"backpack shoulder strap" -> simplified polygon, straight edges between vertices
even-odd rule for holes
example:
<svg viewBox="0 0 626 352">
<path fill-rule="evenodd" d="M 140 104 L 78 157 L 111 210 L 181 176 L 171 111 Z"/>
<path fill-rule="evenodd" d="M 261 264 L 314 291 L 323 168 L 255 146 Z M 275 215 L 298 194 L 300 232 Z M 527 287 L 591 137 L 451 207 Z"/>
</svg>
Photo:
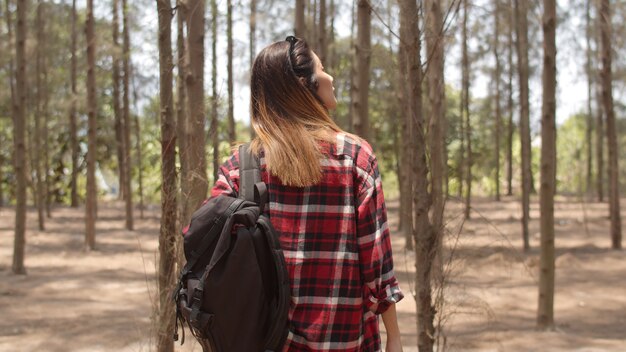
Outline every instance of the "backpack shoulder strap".
<svg viewBox="0 0 626 352">
<path fill-rule="evenodd" d="M 239 198 L 254 202 L 258 204 L 263 212 L 268 199 L 267 185 L 261 180 L 260 165 L 258 157 L 250 152 L 250 143 L 239 145 L 239 169 L 240 175 L 239 194 Z"/>
</svg>

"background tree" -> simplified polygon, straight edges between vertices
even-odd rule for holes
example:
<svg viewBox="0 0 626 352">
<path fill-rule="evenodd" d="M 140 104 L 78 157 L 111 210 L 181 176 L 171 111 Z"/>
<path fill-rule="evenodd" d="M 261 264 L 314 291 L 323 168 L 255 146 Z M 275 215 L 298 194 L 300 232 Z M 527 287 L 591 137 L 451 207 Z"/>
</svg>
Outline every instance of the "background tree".
<svg viewBox="0 0 626 352">
<path fill-rule="evenodd" d="M 554 299 L 555 267 L 554 198 L 556 191 L 556 68 L 556 27 L 557 21 L 555 0 L 544 0 L 543 28 L 544 46 L 544 62 L 542 79 L 543 83 L 543 96 L 541 134 L 541 176 L 540 199 L 540 218 L 541 240 L 539 291 L 537 322 L 538 327 L 542 329 L 554 329 Z"/>
<path fill-rule="evenodd" d="M 42 118 L 45 113 L 43 110 L 43 102 L 44 86 L 45 82 L 42 82 L 44 53 L 42 52 L 45 41 L 45 24 L 42 0 L 38 0 L 37 4 L 35 25 L 37 38 L 35 83 L 36 81 L 35 112 L 34 116 L 35 124 L 34 151 L 34 158 L 33 162 L 35 166 L 34 170 L 36 179 L 36 201 L 38 217 L 38 226 L 40 231 L 45 230 L 45 214 L 46 198 L 45 173 L 42 142 L 44 126 L 42 126 Z"/>
<path fill-rule="evenodd" d="M 601 35 L 602 69 L 601 73 L 602 83 L 602 99 L 605 115 L 606 113 L 606 125 L 608 145 L 609 163 L 609 214 L 611 221 L 611 237 L 613 249 L 621 249 L 621 238 L 622 240 L 619 189 L 618 144 L 615 117 L 613 102 L 612 79 L 612 68 L 611 35 L 612 30 L 610 4 L 609 0 L 601 0 L 599 11 Z"/>
<path fill-rule="evenodd" d="M 188 122 L 189 136 L 186 142 L 188 158 L 188 180 L 183 181 L 188 183 L 188 194 L 183 195 L 185 202 L 181 223 L 185 224 L 189 222 L 192 213 L 201 203 L 207 195 L 208 183 L 207 176 L 205 146 L 206 139 L 205 134 L 204 80 L 204 58 L 205 0 L 190 0 L 187 4 L 187 36 L 189 63 L 186 79 L 189 109 L 188 108 L 189 118 Z"/>
<path fill-rule="evenodd" d="M 72 0 L 71 21 L 71 44 L 70 77 L 71 93 L 69 119 L 70 137 L 71 161 L 72 164 L 70 184 L 71 200 L 71 207 L 78 207 L 78 197 L 77 182 L 79 170 L 78 161 L 79 153 L 77 117 L 77 101 L 78 97 L 77 90 L 77 61 L 76 56 L 77 38 L 76 21 L 77 23 L 76 0 Z"/>
<path fill-rule="evenodd" d="M 495 64 L 494 80 L 495 110 L 495 173 L 494 177 L 495 191 L 495 200 L 500 202 L 500 156 L 501 150 L 500 146 L 501 134 L 501 124 L 502 118 L 501 114 L 500 91 L 500 84 L 502 72 L 500 58 L 500 9 L 499 0 L 494 0 L 494 28 L 495 32 L 494 39 L 492 46 Z"/>
<path fill-rule="evenodd" d="M 591 4 L 592 0 L 587 0 L 585 3 L 585 35 L 586 43 L 585 47 L 586 55 L 585 71 L 587 78 L 587 106 L 586 129 L 586 161 L 587 163 L 585 189 L 588 193 L 592 188 L 593 167 L 592 148 L 593 118 L 592 102 L 593 100 L 593 85 L 592 62 L 593 51 L 591 47 L 592 32 L 591 13 Z"/>
<path fill-rule="evenodd" d="M 13 99 L 13 106 L 12 111 L 14 130 L 14 169 L 16 177 L 16 187 L 15 234 L 12 270 L 13 274 L 27 274 L 24 265 L 26 221 L 26 165 L 25 126 L 27 97 L 26 66 L 26 57 L 25 50 L 27 30 L 26 24 L 27 0 L 17 0 L 16 40 L 15 47 L 16 51 L 15 60 L 17 67 L 15 85 L 16 99 Z"/>
<path fill-rule="evenodd" d="M 326 27 L 327 19 L 327 15 L 326 0 L 319 0 L 319 17 L 317 40 L 318 38 L 317 49 L 317 53 L 324 65 L 328 65 L 327 60 L 327 53 L 328 49 L 327 38 L 327 25 Z"/>
<path fill-rule="evenodd" d="M 130 67 L 130 36 L 128 20 L 129 10 L 127 0 L 122 0 L 123 18 L 123 57 L 122 61 L 123 67 L 123 86 L 124 90 L 123 97 L 123 119 L 124 159 L 124 189 L 126 213 L 126 222 L 125 220 L 126 229 L 133 230 L 134 225 L 133 218 L 133 200 L 131 172 L 132 164 L 130 149 L 131 143 L 130 137 L 131 131 L 130 102 L 130 76 L 131 72 Z"/>
<path fill-rule="evenodd" d="M 211 118 L 209 134 L 211 140 L 213 152 L 213 181 L 216 182 L 218 169 L 220 165 L 219 152 L 218 114 L 218 100 L 219 102 L 217 87 L 217 25 L 218 19 L 217 0 L 211 0 L 211 10 L 212 20 L 211 24 L 212 32 L 212 52 L 212 69 L 211 84 L 212 88 L 211 107 Z"/>
<path fill-rule="evenodd" d="M 368 140 L 369 134 L 368 97 L 369 93 L 371 46 L 371 8 L 368 0 L 358 0 L 357 7 L 357 37 L 354 54 L 355 52 L 354 62 L 356 75 L 352 86 L 351 93 L 352 116 L 351 117 L 353 130 L 358 135 Z"/>
<path fill-rule="evenodd" d="M 305 17 L 305 0 L 296 0 L 295 5 L 295 23 L 294 32 L 296 37 L 303 38 L 306 36 Z"/>
<path fill-rule="evenodd" d="M 228 103 L 228 141 L 232 144 L 235 142 L 236 136 L 234 114 L 233 89 L 233 33 L 232 10 L 233 12 L 232 0 L 227 0 L 227 67 Z"/>
<path fill-rule="evenodd" d="M 445 98 L 443 68 L 444 61 L 443 52 L 443 17 L 440 1 L 428 0 L 424 2 L 426 22 L 425 31 L 428 57 L 427 76 L 428 80 L 430 113 L 429 130 L 431 188 L 432 206 L 430 227 L 423 218 L 421 224 L 417 223 L 421 232 L 416 233 L 416 280 L 418 300 L 417 305 L 419 326 L 418 333 L 418 347 L 420 351 L 432 351 L 435 333 L 433 324 L 435 311 L 433 305 L 431 279 L 432 264 L 437 253 L 438 245 L 442 231 L 443 201 L 443 191 L 442 186 L 443 178 L 443 156 L 441 124 L 444 117 L 443 103 Z M 416 184 L 414 201 L 419 202 L 415 206 L 416 215 L 427 216 L 429 209 L 428 202 L 415 198 L 420 197 L 428 198 L 425 192 L 427 186 Z M 415 175 L 417 180 L 423 178 L 425 165 L 417 168 L 421 175 Z M 417 146 L 416 153 L 417 161 L 421 158 L 420 152 L 421 146 Z"/>
<path fill-rule="evenodd" d="M 96 76 L 95 67 L 95 23 L 93 11 L 93 0 L 87 0 L 87 14 L 85 28 L 86 37 L 87 71 L 87 92 L 88 126 L 87 133 L 88 139 L 87 162 L 87 180 L 86 191 L 87 195 L 85 212 L 86 229 L 85 236 L 85 245 L 88 250 L 93 250 L 95 247 L 95 226 L 97 215 L 97 188 L 95 176 L 97 148 L 96 150 L 97 116 Z"/>
<path fill-rule="evenodd" d="M 420 45 L 419 31 L 417 36 L 412 32 L 415 21 L 419 21 L 419 15 L 415 9 L 415 13 L 409 14 L 413 7 L 417 7 L 414 0 L 399 1 L 401 10 L 400 23 L 400 44 L 398 55 L 399 77 L 402 81 L 398 90 L 398 105 L 403 107 L 403 115 L 400 121 L 401 144 L 405 147 L 398 146 L 399 161 L 398 168 L 398 175 L 400 199 L 400 219 L 399 230 L 405 233 L 405 249 L 414 250 L 413 241 L 413 195 L 414 183 L 412 178 L 415 147 L 411 145 L 416 140 L 413 134 L 415 121 L 409 101 L 411 92 L 406 81 L 409 69 L 408 62 L 413 58 L 421 59 L 419 55 L 419 50 L 415 53 L 412 44 Z M 419 102 L 421 103 L 421 92 L 420 90 Z M 421 84 L 416 85 L 421 91 Z M 421 68 L 419 74 L 421 75 Z"/>
<path fill-rule="evenodd" d="M 187 139 L 190 133 L 188 117 L 186 108 L 189 103 L 187 100 L 186 81 L 189 55 L 187 48 L 185 34 L 185 18 L 187 18 L 187 9 L 185 5 L 181 0 L 177 0 L 177 10 L 176 14 L 177 20 L 177 53 L 176 66 L 177 70 L 176 85 L 177 104 L 176 107 L 176 119 L 178 154 L 180 165 L 180 192 L 181 198 L 179 209 L 181 215 L 179 219 L 185 222 L 187 209 L 186 202 L 182 198 L 189 194 L 189 151 L 187 145 Z"/>
<path fill-rule="evenodd" d="M 125 143 L 123 123 L 123 111 L 120 100 L 121 95 L 120 93 L 122 82 L 120 72 L 122 65 L 120 58 L 122 55 L 122 49 L 119 42 L 119 0 L 112 0 L 113 10 L 112 37 L 113 41 L 112 62 L 112 101 L 115 125 L 116 141 L 116 147 L 118 166 L 119 199 L 124 199 L 126 186 L 125 178 L 126 174 L 124 157 L 125 153 Z"/>
<path fill-rule="evenodd" d="M 603 80 L 600 66 L 597 70 L 597 80 L 596 91 L 597 107 L 596 124 L 595 128 L 596 132 L 596 188 L 597 198 L 599 202 L 604 202 L 604 196 L 605 166 L 604 162 L 605 130 L 605 124 L 604 122 L 606 113 L 603 101 Z M 598 49 L 596 54 L 599 62 L 602 62 L 603 56 L 601 48 L 600 48 L 602 41 L 601 35 L 602 31 L 601 16 L 600 11 L 597 11 L 598 15 L 597 14 L 595 23 L 596 27 L 596 41 Z"/>
<path fill-rule="evenodd" d="M 510 0 L 508 8 L 508 38 L 507 45 L 508 77 L 507 92 L 508 96 L 507 103 L 507 112 L 508 116 L 507 131 L 507 145 L 506 149 L 507 167 L 506 175 L 507 181 L 507 195 L 510 196 L 513 194 L 512 189 L 513 165 L 513 138 L 514 124 L 513 117 L 514 113 L 513 92 L 513 84 L 514 68 L 513 53 L 515 49 L 514 36 L 514 26 L 515 20 L 513 7 Z"/>
<path fill-rule="evenodd" d="M 252 68 L 253 64 L 256 54 L 256 40 L 257 2 L 256 0 L 250 0 L 250 6 L 249 29 L 249 67 Z M 253 139 L 255 135 L 254 129 L 251 122 L 250 127 L 250 134 Z M 304 0 L 297 0 L 295 11 L 297 16 L 298 5 Z M 297 33 L 295 29 L 293 33 Z"/>
<path fill-rule="evenodd" d="M 529 104 L 528 69 L 528 41 L 527 37 L 528 33 L 527 8 L 527 1 L 515 0 L 515 9 L 517 44 L 518 70 L 520 93 L 520 135 L 521 139 L 522 173 L 522 233 L 524 250 L 527 251 L 530 249 L 528 224 L 530 216 L 529 211 L 530 206 L 531 180 L 531 157 Z"/>
<path fill-rule="evenodd" d="M 176 130 L 174 117 L 173 94 L 173 70 L 171 40 L 171 26 L 172 16 L 170 0 L 157 0 L 157 5 L 159 29 L 159 40 L 160 93 L 161 149 L 161 175 L 163 184 L 161 188 L 161 220 L 159 240 L 159 270 L 158 274 L 159 300 L 159 326 L 157 342 L 157 352 L 172 352 L 174 349 L 172 337 L 174 328 L 175 316 L 172 302 L 170 297 L 175 280 L 176 246 L 176 216 L 177 212 L 176 195 L 176 160 L 175 156 L 176 138 Z"/>
<path fill-rule="evenodd" d="M 463 0 L 463 17 L 462 40 L 462 90 L 461 97 L 462 115 L 461 123 L 465 124 L 463 128 L 466 154 L 462 159 L 465 161 L 463 169 L 465 172 L 465 208 L 464 215 L 467 220 L 470 216 L 471 202 L 472 170 L 472 145 L 471 141 L 472 137 L 469 103 L 470 97 L 470 67 L 468 49 L 467 25 L 469 5 L 467 0 Z"/>
</svg>

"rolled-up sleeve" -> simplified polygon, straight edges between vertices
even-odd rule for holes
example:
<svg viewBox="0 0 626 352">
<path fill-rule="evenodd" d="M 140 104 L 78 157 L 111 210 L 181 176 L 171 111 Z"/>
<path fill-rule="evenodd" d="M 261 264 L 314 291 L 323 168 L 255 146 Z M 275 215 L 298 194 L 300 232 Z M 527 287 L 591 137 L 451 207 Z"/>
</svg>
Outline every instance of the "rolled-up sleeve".
<svg viewBox="0 0 626 352">
<path fill-rule="evenodd" d="M 239 168 L 238 157 L 238 151 L 235 151 L 228 160 L 226 160 L 218 170 L 217 175 L 217 179 L 210 193 L 210 197 L 215 197 L 220 195 L 224 195 L 233 197 L 237 197 L 238 193 Z"/>
<path fill-rule="evenodd" d="M 367 148 L 359 153 L 356 161 L 357 179 L 357 235 L 361 276 L 363 280 L 363 295 L 364 303 L 368 309 L 376 314 L 380 314 L 387 310 L 390 305 L 398 302 L 404 297 L 394 273 L 393 266 L 392 250 L 388 225 L 381 178 L 375 156 Z"/>
</svg>

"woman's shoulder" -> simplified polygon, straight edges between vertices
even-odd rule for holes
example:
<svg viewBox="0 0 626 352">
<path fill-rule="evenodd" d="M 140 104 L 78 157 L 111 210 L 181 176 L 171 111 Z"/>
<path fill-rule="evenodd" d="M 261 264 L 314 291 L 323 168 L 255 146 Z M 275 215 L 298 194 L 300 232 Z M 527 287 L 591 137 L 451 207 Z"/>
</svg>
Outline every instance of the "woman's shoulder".
<svg viewBox="0 0 626 352">
<path fill-rule="evenodd" d="M 336 154 L 340 156 L 346 156 L 351 158 L 355 160 L 364 158 L 368 159 L 374 157 L 374 153 L 372 148 L 370 144 L 364 139 L 356 135 L 344 132 L 339 132 L 336 136 Z"/>
</svg>

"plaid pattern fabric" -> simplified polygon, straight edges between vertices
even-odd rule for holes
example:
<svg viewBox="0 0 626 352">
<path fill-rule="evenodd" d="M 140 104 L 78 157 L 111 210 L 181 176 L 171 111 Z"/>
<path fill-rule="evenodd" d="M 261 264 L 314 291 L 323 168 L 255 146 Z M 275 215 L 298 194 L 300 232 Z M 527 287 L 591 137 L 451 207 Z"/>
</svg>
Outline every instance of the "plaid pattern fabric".
<svg viewBox="0 0 626 352">
<path fill-rule="evenodd" d="M 392 253 L 381 181 L 376 159 L 369 144 L 339 133 L 336 145 L 321 145 L 326 158 L 322 160 L 323 180 L 319 185 L 302 188 L 283 186 L 277 177 L 268 175 L 262 154 L 260 158 L 262 179 L 268 186 L 270 203 L 269 208 L 270 219 L 279 235 L 290 277 L 292 301 L 289 312 L 290 330 L 284 351 L 381 351 L 381 346 L 377 314 L 384 312 L 389 306 L 403 298 L 393 271 Z M 234 153 L 220 169 L 218 180 L 211 192 L 211 196 L 226 194 L 236 197 L 239 183 L 238 152 Z"/>
</svg>

